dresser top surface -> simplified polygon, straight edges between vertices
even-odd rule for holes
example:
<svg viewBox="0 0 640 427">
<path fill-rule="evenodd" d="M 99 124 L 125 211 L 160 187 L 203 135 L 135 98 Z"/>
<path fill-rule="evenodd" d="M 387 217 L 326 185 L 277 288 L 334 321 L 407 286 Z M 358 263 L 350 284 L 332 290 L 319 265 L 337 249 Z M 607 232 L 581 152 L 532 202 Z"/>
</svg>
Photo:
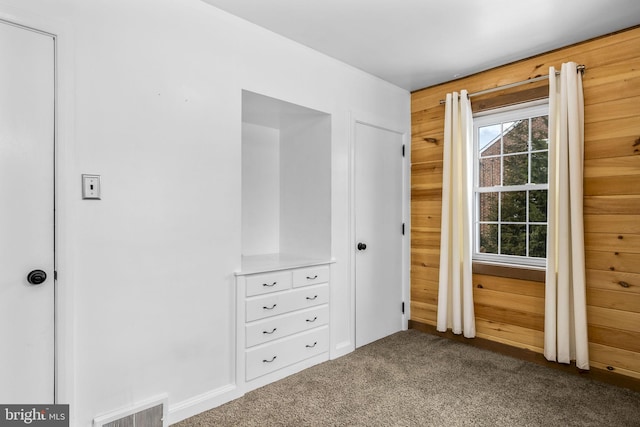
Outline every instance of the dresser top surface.
<svg viewBox="0 0 640 427">
<path fill-rule="evenodd" d="M 336 262 L 332 259 L 323 259 L 304 257 L 297 255 L 278 253 L 266 254 L 246 256 L 242 256 L 242 262 L 240 271 L 235 272 L 236 276 L 240 276 L 245 275 L 296 268 L 330 264 Z"/>
</svg>

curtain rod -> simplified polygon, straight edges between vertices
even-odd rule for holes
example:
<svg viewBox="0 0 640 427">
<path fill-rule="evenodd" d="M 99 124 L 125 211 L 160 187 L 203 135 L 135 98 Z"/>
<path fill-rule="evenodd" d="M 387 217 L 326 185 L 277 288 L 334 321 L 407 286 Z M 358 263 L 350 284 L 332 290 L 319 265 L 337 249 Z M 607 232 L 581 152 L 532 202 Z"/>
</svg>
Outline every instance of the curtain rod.
<svg viewBox="0 0 640 427">
<path fill-rule="evenodd" d="M 482 95 L 523 85 L 543 80 L 548 79 L 549 75 L 544 75 L 538 77 L 500 86 L 468 94 L 469 98 L 476 96 Z M 586 69 L 585 65 L 578 65 L 576 70 L 584 74 L 585 69 Z M 441 105 L 447 102 L 444 100 L 440 100 Z M 556 71 L 556 75 L 560 75 L 560 71 Z"/>
</svg>

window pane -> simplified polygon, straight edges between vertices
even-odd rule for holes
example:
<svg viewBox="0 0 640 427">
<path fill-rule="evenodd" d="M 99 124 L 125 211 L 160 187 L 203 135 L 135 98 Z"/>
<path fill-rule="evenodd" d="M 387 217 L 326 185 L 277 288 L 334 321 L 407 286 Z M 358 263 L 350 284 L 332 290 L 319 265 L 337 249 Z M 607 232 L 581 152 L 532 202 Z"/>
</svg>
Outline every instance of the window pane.
<svg viewBox="0 0 640 427">
<path fill-rule="evenodd" d="M 498 221 L 498 203 L 499 199 L 498 197 L 499 193 L 480 193 L 479 208 L 479 220 L 484 222 L 485 221 Z"/>
<path fill-rule="evenodd" d="M 532 150 L 543 150 L 548 148 L 548 116 L 543 116 L 539 117 L 535 117 L 531 119 L 532 146 Z"/>
<path fill-rule="evenodd" d="M 543 184 L 548 183 L 548 152 L 544 150 L 544 152 L 531 153 L 531 179 L 532 183 L 539 184 Z"/>
<path fill-rule="evenodd" d="M 501 131 L 501 127 L 500 123 L 495 125 L 480 127 L 478 130 L 478 150 L 481 157 L 500 154 Z"/>
<path fill-rule="evenodd" d="M 533 257 L 546 258 L 546 245 L 547 225 L 530 225 L 529 248 L 529 256 Z"/>
<path fill-rule="evenodd" d="M 526 191 L 518 191 L 516 192 L 506 192 L 502 193 L 501 210 L 501 221 L 506 222 L 526 222 Z"/>
<path fill-rule="evenodd" d="M 482 115 L 476 122 L 474 164 L 475 188 L 473 196 L 474 227 L 473 248 L 479 259 L 526 265 L 542 265 L 546 255 L 546 246 L 549 169 L 549 118 L 545 106 L 530 104 L 517 109 Z"/>
<path fill-rule="evenodd" d="M 528 152 L 529 128 L 529 119 L 525 119 L 510 123 L 504 123 L 503 148 L 503 154 L 514 153 Z"/>
<path fill-rule="evenodd" d="M 529 222 L 547 222 L 547 190 L 536 190 L 529 192 Z"/>
<path fill-rule="evenodd" d="M 526 225 L 501 225 L 501 253 L 507 255 L 511 255 L 526 256 Z"/>
<path fill-rule="evenodd" d="M 497 186 L 501 184 L 500 180 L 501 170 L 500 161 L 500 157 L 494 158 L 481 159 L 479 162 L 479 185 L 482 187 Z"/>
<path fill-rule="evenodd" d="M 489 253 L 498 254 L 498 226 L 495 224 L 480 224 L 480 244 L 479 253 Z"/>
<path fill-rule="evenodd" d="M 528 183 L 528 155 L 526 154 L 519 155 L 505 156 L 504 159 L 504 176 L 503 185 L 507 186 L 514 185 L 523 185 Z"/>
</svg>

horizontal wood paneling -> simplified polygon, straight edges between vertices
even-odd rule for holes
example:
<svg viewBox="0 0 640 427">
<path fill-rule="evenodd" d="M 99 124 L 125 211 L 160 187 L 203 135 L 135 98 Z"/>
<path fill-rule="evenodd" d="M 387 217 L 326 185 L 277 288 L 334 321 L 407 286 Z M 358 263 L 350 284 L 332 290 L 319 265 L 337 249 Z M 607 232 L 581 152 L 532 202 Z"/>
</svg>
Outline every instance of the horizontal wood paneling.
<svg viewBox="0 0 640 427">
<path fill-rule="evenodd" d="M 431 232 L 440 233 L 441 227 L 441 221 L 442 219 L 440 215 L 436 216 L 428 215 L 422 215 L 416 212 L 412 211 L 411 216 L 412 225 L 418 230 L 426 232 Z"/>
<path fill-rule="evenodd" d="M 640 314 L 635 312 L 631 312 L 589 305 L 587 307 L 587 320 L 590 325 L 597 325 L 611 328 L 637 332 L 640 324 Z"/>
<path fill-rule="evenodd" d="M 412 278 L 433 284 L 437 288 L 438 285 L 439 271 L 437 266 L 431 267 L 425 265 L 420 268 L 412 268 L 411 270 Z"/>
<path fill-rule="evenodd" d="M 583 86 L 585 90 L 585 122 L 589 123 L 603 120 L 594 118 L 595 114 L 603 109 L 599 108 L 590 112 L 590 108 L 599 104 L 611 103 L 623 99 L 634 98 L 640 96 L 640 68 L 637 67 L 640 60 L 640 56 L 632 59 L 629 62 L 622 65 L 617 65 L 597 67 L 588 71 L 583 80 Z M 632 106 L 632 110 L 622 112 L 620 116 L 613 117 L 618 118 L 626 117 L 633 113 L 635 107 Z M 607 111 L 607 115 L 612 114 Z"/>
<path fill-rule="evenodd" d="M 544 325 L 544 315 L 541 313 L 524 312 L 505 308 L 498 308 L 492 305 L 486 305 L 475 302 L 475 314 L 476 318 L 483 319 L 500 323 L 513 325 L 538 331 L 543 331 Z"/>
<path fill-rule="evenodd" d="M 584 207 L 585 221 L 591 221 L 590 225 L 594 226 L 605 221 L 610 223 L 617 219 L 627 221 L 627 225 L 624 230 L 631 230 L 627 227 L 633 227 L 633 222 L 637 223 L 640 218 L 640 214 L 637 209 L 640 205 L 640 196 L 636 195 L 619 195 L 617 196 L 588 196 L 584 197 Z M 607 214 L 615 214 L 608 217 Z M 625 217 L 621 215 L 629 215 L 629 217 Z M 594 228 L 590 230 L 595 232 Z M 638 225 L 634 230 L 638 229 Z M 597 214 L 592 216 L 590 214 Z"/>
<path fill-rule="evenodd" d="M 640 147 L 636 144 L 637 136 L 633 135 L 627 135 L 620 137 L 613 137 L 609 138 L 605 141 L 601 140 L 585 140 L 585 151 L 584 155 L 586 160 L 601 158 L 605 158 L 631 156 L 636 156 L 640 155 Z M 640 102 L 638 98 L 636 102 Z"/>
<path fill-rule="evenodd" d="M 414 273 L 413 267 L 433 267 L 438 268 L 439 266 L 440 253 L 439 252 L 439 247 L 430 249 L 428 248 L 421 248 L 411 247 L 411 256 L 412 276 Z"/>
<path fill-rule="evenodd" d="M 424 231 L 421 229 L 412 228 L 412 234 L 411 239 L 416 248 L 420 248 L 424 249 L 429 248 L 439 250 L 440 244 L 440 231 Z"/>
<path fill-rule="evenodd" d="M 440 102 L 448 92 L 467 90 L 471 93 L 547 74 L 549 66 L 560 67 L 561 63 L 571 61 L 587 65 L 583 79 L 585 106 L 584 195 L 587 297 L 591 365 L 640 379 L 640 50 L 640 27 L 572 46 L 412 93 L 412 214 L 411 272 L 412 278 L 411 319 L 421 323 L 436 325 L 442 189 L 442 170 L 444 109 Z M 492 276 L 493 272 L 489 274 L 473 274 L 477 336 L 508 345 L 542 352 L 544 321 L 544 283 Z M 494 103 L 517 95 L 507 90 L 487 96 L 471 98 L 474 108 Z M 521 92 L 534 88 L 537 84 L 517 89 Z"/>
<path fill-rule="evenodd" d="M 428 324 L 435 325 L 437 320 L 437 306 L 432 304 L 425 303 L 412 300 L 410 305 L 411 311 L 411 319 L 415 320 L 422 323 Z"/>
<path fill-rule="evenodd" d="M 585 229 L 592 233 L 602 233 L 615 234 L 616 231 L 623 230 L 628 234 L 631 233 L 635 234 L 640 232 L 640 215 L 629 215 L 623 214 L 609 215 L 610 211 L 614 211 L 633 210 L 640 201 L 640 199 L 627 196 L 622 200 L 614 197 L 606 197 L 585 197 L 585 212 L 590 212 L 584 215 L 584 219 Z M 595 214 L 594 212 L 606 210 L 608 214 Z"/>
<path fill-rule="evenodd" d="M 599 233 L 585 232 L 584 238 L 586 250 L 611 251 L 614 252 L 640 253 L 640 235 L 636 234 L 626 233 L 627 230 L 622 230 L 625 232 L 615 233 Z"/>
<path fill-rule="evenodd" d="M 481 288 L 485 290 L 505 292 L 512 294 L 516 294 L 536 297 L 539 298 L 544 298 L 545 287 L 542 283 L 535 281 L 517 280 L 501 277 L 473 274 L 473 283 L 475 288 Z"/>
<path fill-rule="evenodd" d="M 471 106 L 474 113 L 515 105 L 520 103 L 548 98 L 549 88 L 548 80 L 542 81 L 528 84 L 523 86 L 520 91 L 508 90 L 493 92 L 487 95 L 474 97 L 473 102 Z"/>
<path fill-rule="evenodd" d="M 586 65 L 585 83 L 589 77 L 589 73 L 600 67 L 626 64 L 637 59 L 639 55 L 637 47 L 640 43 L 640 33 L 636 28 L 625 32 L 579 44 L 525 60 L 482 72 L 466 78 L 457 80 L 414 92 L 412 98 L 412 114 L 437 106 L 446 93 L 466 89 L 470 92 L 475 92 L 529 79 L 548 74 L 548 67 L 553 66 L 557 68 L 564 62 L 571 60 Z M 613 83 L 617 81 L 615 75 L 609 77 Z M 588 102 L 589 93 L 585 91 L 585 102 Z"/>
<path fill-rule="evenodd" d="M 605 363 L 602 363 L 594 360 L 590 360 L 590 366 L 597 369 L 606 370 L 611 373 L 627 377 L 627 378 L 632 379 L 640 380 L 640 373 L 635 371 L 625 369 L 618 367 L 614 367 Z"/>
<path fill-rule="evenodd" d="M 586 269 L 586 278 L 591 289 L 599 289 L 603 290 L 625 292 L 629 293 L 640 294 L 640 274 L 636 273 L 627 273 L 625 272 L 607 269 L 603 270 L 591 269 Z M 590 267 L 594 268 L 598 266 L 589 265 Z"/>
<path fill-rule="evenodd" d="M 640 106 L 638 103 L 638 99 L 640 99 L 640 89 L 638 89 L 638 95 L 632 97 L 612 100 L 591 105 L 587 109 L 588 115 L 585 115 L 585 125 L 591 125 L 597 123 L 629 118 L 640 115 Z M 639 80 L 640 80 L 640 67 L 638 70 Z M 637 86 L 640 87 L 640 82 Z"/>
<path fill-rule="evenodd" d="M 507 292 L 500 292 L 484 289 L 474 288 L 474 302 L 478 304 L 484 304 L 498 308 L 507 309 L 529 313 L 540 314 L 544 314 L 544 299 L 542 298 Z"/>
<path fill-rule="evenodd" d="M 640 175 L 640 156 L 629 156 L 623 157 L 586 160 L 584 166 L 584 178 L 605 177 L 612 177 L 625 176 Z M 640 134 L 640 125 L 638 125 L 637 133 Z M 640 123 L 640 120 L 634 119 L 639 123 Z"/>
<path fill-rule="evenodd" d="M 591 306 L 621 310 L 628 312 L 633 312 L 640 313 L 640 294 L 628 291 L 623 288 L 620 290 L 601 289 L 590 286 L 587 290 L 587 304 Z"/>
<path fill-rule="evenodd" d="M 585 254 L 585 261 L 587 268 L 599 270 L 623 272 L 628 272 L 633 273 L 637 271 L 640 264 L 640 254 L 616 252 L 586 251 Z"/>
<path fill-rule="evenodd" d="M 590 359 L 612 367 L 640 373 L 640 359 L 637 352 L 630 351 L 618 348 L 612 347 L 590 342 L 589 347 Z"/>
<path fill-rule="evenodd" d="M 508 344 L 538 352 L 542 352 L 544 338 L 542 332 L 509 324 L 489 321 L 482 319 L 476 319 L 476 326 L 477 336 L 482 338 L 494 340 L 503 343 Z"/>
<path fill-rule="evenodd" d="M 640 175 L 629 175 L 625 176 L 605 177 L 584 178 L 584 195 L 587 196 L 625 195 L 640 195 Z"/>
<path fill-rule="evenodd" d="M 636 332 L 628 331 L 612 328 L 603 327 L 595 325 L 589 325 L 588 330 L 588 334 L 590 342 L 621 349 L 640 353 L 640 332 Z"/>
<path fill-rule="evenodd" d="M 420 137 L 414 134 L 412 137 L 412 161 L 415 165 L 417 162 L 442 161 L 443 156 L 442 141 L 444 137 L 443 133 L 435 134 L 438 138 L 439 143 L 426 142 Z"/>
<path fill-rule="evenodd" d="M 472 272 L 473 274 L 522 280 L 538 282 L 544 283 L 545 281 L 546 272 L 543 270 L 531 268 L 526 268 L 478 262 L 473 262 L 472 267 Z"/>
</svg>

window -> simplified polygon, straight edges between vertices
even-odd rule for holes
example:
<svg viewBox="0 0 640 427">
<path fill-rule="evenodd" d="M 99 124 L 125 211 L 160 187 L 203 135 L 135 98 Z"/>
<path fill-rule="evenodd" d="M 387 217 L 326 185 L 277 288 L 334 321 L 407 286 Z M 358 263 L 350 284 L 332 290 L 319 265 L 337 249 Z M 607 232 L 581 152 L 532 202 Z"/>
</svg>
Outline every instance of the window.
<svg viewBox="0 0 640 427">
<path fill-rule="evenodd" d="M 545 266 L 546 257 L 548 171 L 548 103 L 531 104 L 474 116 L 474 255 L 473 260 L 528 266 Z"/>
</svg>

